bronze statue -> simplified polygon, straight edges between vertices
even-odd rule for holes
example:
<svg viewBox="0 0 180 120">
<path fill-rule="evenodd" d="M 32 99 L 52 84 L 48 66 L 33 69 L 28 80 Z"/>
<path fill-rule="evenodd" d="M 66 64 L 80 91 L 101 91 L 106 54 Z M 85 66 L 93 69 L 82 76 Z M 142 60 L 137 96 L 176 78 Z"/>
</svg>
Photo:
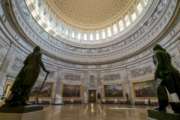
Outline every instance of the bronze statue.
<svg viewBox="0 0 180 120">
<path fill-rule="evenodd" d="M 11 89 L 11 92 L 9 96 L 6 100 L 5 102 L 5 106 L 22 106 L 26 105 L 26 103 L 29 97 L 30 92 L 36 81 L 40 72 L 40 68 L 42 68 L 45 72 L 49 73 L 50 72 L 46 70 L 43 63 L 41 59 L 42 56 L 41 51 L 39 46 L 35 47 L 32 53 L 28 55 L 24 62 L 24 65 L 17 76 L 13 85 Z"/>
<path fill-rule="evenodd" d="M 166 107 L 170 104 L 175 113 L 180 113 L 180 79 L 180 75 L 179 71 L 175 68 L 174 67 L 171 62 L 171 58 L 169 53 L 163 48 L 159 45 L 156 45 L 153 50 L 154 50 L 154 54 L 153 59 L 154 63 L 156 66 L 155 76 L 155 80 L 161 80 L 160 84 L 159 84 L 157 92 L 158 96 L 159 106 L 158 110 L 161 111 L 166 111 Z M 169 92 L 169 96 L 168 94 Z"/>
</svg>

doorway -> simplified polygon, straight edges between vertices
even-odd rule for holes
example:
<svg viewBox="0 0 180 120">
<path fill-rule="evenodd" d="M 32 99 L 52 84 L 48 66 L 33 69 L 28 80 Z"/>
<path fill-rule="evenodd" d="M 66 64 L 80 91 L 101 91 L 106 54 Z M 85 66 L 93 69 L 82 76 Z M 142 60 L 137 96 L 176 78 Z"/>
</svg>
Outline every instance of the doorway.
<svg viewBox="0 0 180 120">
<path fill-rule="evenodd" d="M 96 90 L 89 90 L 88 93 L 88 99 L 89 103 L 96 103 Z"/>
</svg>

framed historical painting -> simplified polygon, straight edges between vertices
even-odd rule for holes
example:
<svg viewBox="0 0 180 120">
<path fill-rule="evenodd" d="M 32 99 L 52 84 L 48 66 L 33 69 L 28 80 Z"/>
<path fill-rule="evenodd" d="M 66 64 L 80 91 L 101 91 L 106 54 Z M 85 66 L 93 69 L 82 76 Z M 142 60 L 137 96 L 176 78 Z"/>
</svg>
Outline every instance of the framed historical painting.
<svg viewBox="0 0 180 120">
<path fill-rule="evenodd" d="M 136 98 L 155 98 L 156 96 L 156 81 L 154 80 L 146 80 L 148 81 L 136 82 L 133 83 L 134 95 Z"/>
<path fill-rule="evenodd" d="M 54 83 L 52 82 L 46 82 L 40 92 L 40 88 L 42 84 L 42 82 L 37 82 L 33 88 L 30 95 L 32 97 L 36 97 L 38 93 L 38 97 L 41 98 L 52 98 L 53 94 L 54 87 Z"/>
<path fill-rule="evenodd" d="M 123 97 L 123 88 L 121 84 L 113 84 L 111 85 L 104 85 L 104 91 L 105 97 Z"/>
<path fill-rule="evenodd" d="M 81 95 L 80 96 L 81 92 L 81 86 L 79 85 L 69 85 L 65 84 L 63 85 L 63 89 L 62 96 L 65 97 L 80 97 Z"/>
</svg>

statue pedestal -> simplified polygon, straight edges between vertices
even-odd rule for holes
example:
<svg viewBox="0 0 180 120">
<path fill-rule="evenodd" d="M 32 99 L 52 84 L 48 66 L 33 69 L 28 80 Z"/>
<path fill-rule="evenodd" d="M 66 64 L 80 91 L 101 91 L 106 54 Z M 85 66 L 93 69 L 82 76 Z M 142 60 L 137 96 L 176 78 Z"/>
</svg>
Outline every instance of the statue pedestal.
<svg viewBox="0 0 180 120">
<path fill-rule="evenodd" d="M 45 116 L 44 114 L 43 107 L 41 106 L 26 106 L 24 107 L 7 108 L 0 108 L 0 120 L 42 120 L 46 119 L 43 117 Z"/>
<path fill-rule="evenodd" d="M 165 112 L 161 112 L 154 110 L 148 110 L 148 120 L 180 120 L 180 114 L 170 113 Z"/>
</svg>

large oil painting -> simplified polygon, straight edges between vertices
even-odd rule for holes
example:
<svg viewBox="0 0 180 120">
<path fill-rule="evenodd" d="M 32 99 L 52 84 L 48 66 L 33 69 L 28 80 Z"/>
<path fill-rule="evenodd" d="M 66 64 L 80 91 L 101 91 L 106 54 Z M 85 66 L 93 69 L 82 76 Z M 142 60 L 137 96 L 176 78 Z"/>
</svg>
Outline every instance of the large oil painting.
<svg viewBox="0 0 180 120">
<path fill-rule="evenodd" d="M 63 97 L 80 97 L 80 87 L 81 89 L 80 85 L 68 85 L 64 84 L 63 87 Z"/>
<path fill-rule="evenodd" d="M 51 98 L 52 96 L 53 91 L 53 87 L 54 83 L 52 82 L 46 82 L 40 92 L 40 88 L 42 84 L 42 82 L 37 82 L 33 88 L 31 92 L 31 95 L 29 96 L 33 97 L 37 96 L 37 93 L 39 97 Z"/>
<path fill-rule="evenodd" d="M 121 84 L 114 84 L 112 85 L 104 85 L 105 98 L 106 97 L 123 97 L 123 88 Z"/>
<path fill-rule="evenodd" d="M 154 80 L 147 80 L 149 81 L 137 82 L 133 83 L 135 97 L 156 97 L 156 81 Z"/>
</svg>

